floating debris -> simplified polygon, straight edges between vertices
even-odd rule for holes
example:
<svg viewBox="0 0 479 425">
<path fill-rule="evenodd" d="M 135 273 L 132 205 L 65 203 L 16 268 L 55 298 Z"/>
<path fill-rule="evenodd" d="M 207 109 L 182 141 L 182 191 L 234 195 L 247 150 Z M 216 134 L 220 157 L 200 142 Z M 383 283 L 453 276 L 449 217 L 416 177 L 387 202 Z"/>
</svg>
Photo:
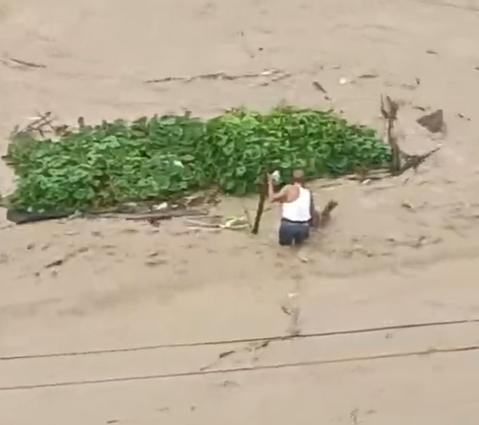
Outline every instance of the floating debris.
<svg viewBox="0 0 479 425">
<path fill-rule="evenodd" d="M 443 110 L 439 109 L 432 113 L 423 116 L 417 120 L 417 123 L 429 130 L 432 133 L 438 133 L 444 131 L 445 123 L 444 124 Z"/>
</svg>

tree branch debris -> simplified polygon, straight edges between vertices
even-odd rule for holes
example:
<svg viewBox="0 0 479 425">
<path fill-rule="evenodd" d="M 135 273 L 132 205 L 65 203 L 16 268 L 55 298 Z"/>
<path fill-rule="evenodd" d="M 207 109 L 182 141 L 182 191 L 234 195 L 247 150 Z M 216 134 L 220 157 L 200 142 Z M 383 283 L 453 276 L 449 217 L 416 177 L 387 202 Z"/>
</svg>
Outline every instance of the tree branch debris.
<svg viewBox="0 0 479 425">
<path fill-rule="evenodd" d="M 291 77 L 291 74 L 278 69 L 270 69 L 257 73 L 231 74 L 222 71 L 213 73 L 209 73 L 192 76 L 170 76 L 143 81 L 146 84 L 155 84 L 173 82 L 180 82 L 189 83 L 200 80 L 220 80 L 231 81 L 245 79 L 269 78 L 269 80 L 261 83 L 262 87 L 278 81 Z"/>
<path fill-rule="evenodd" d="M 382 115 L 386 121 L 387 129 L 387 141 L 391 148 L 391 152 L 392 156 L 390 170 L 391 174 L 397 176 L 412 168 L 416 171 L 421 164 L 434 153 L 438 151 L 441 147 L 440 145 L 430 151 L 420 155 L 410 155 L 402 151 L 399 146 L 395 135 L 394 134 L 394 125 L 397 118 L 399 108 L 399 104 L 393 100 L 388 96 L 385 97 L 381 96 L 381 107 L 380 107 Z M 440 110 L 425 117 L 433 120 L 435 125 L 440 121 L 441 127 L 443 127 L 442 110 Z M 418 122 L 422 119 L 425 126 L 426 121 L 423 116 Z"/>
<path fill-rule="evenodd" d="M 0 60 L 1 63 L 6 66 L 11 68 L 21 66 L 19 67 L 26 68 L 30 68 L 43 69 L 47 68 L 46 65 L 33 62 L 20 59 L 12 57 L 8 57 Z"/>
</svg>

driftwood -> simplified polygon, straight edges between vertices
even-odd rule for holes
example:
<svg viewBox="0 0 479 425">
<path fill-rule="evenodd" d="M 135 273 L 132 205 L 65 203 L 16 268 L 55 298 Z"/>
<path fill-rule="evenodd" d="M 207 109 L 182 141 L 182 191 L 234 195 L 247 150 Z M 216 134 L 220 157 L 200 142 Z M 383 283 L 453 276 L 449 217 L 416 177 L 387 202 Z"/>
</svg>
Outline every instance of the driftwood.
<svg viewBox="0 0 479 425">
<path fill-rule="evenodd" d="M 23 66 L 21 67 L 33 68 L 42 69 L 46 68 L 46 65 L 24 60 L 11 57 L 9 57 L 5 59 L 0 59 L 0 62 L 4 64 L 6 66 L 10 67 L 15 66 L 12 64 Z"/>
<path fill-rule="evenodd" d="M 440 109 L 430 114 L 425 115 L 417 119 L 417 123 L 424 127 L 432 133 L 436 133 L 443 132 L 445 128 L 444 118 L 442 109 Z"/>
<path fill-rule="evenodd" d="M 398 172 L 401 166 L 401 152 L 395 136 L 393 132 L 394 124 L 397 119 L 397 115 L 399 108 L 398 103 L 393 101 L 389 96 L 385 97 L 381 96 L 381 112 L 386 121 L 387 127 L 387 141 L 391 148 L 392 159 L 391 164 L 391 172 L 394 173 Z"/>
<path fill-rule="evenodd" d="M 406 158 L 405 162 L 402 165 L 398 172 L 398 174 L 402 174 L 403 173 L 409 169 L 412 168 L 416 171 L 420 164 L 421 164 L 430 156 L 436 152 L 442 147 L 440 146 L 439 146 L 424 154 L 418 155 L 409 155 L 405 154 Z"/>
<path fill-rule="evenodd" d="M 22 128 L 16 126 L 12 133 L 11 137 L 13 138 L 17 135 L 38 133 L 41 137 L 45 137 L 46 133 L 52 133 L 57 136 L 61 136 L 66 135 L 70 131 L 68 125 L 54 125 L 54 121 L 56 118 L 51 114 L 53 113 L 49 111 L 44 113 L 38 113 L 37 115 L 29 124 Z"/>
<path fill-rule="evenodd" d="M 173 218 L 184 217 L 192 217 L 203 216 L 207 214 L 207 211 L 197 210 L 173 210 L 169 211 L 155 212 L 140 214 L 130 214 L 126 215 L 120 214 L 113 215 L 118 218 L 122 218 L 126 220 L 134 221 L 151 220 L 168 220 Z"/>
<path fill-rule="evenodd" d="M 179 210 L 175 210 L 158 212 L 135 214 L 109 213 L 107 211 L 101 212 L 90 212 L 81 215 L 87 218 L 95 218 L 99 217 L 106 218 L 118 218 L 133 221 L 147 221 L 153 225 L 157 225 L 161 221 L 179 217 L 192 217 L 207 216 L 207 211 L 202 210 L 183 209 Z M 54 212 L 48 212 L 42 213 L 21 211 L 12 209 L 7 209 L 7 219 L 16 224 L 23 224 L 48 220 L 60 219 L 70 217 L 74 215 L 76 211 Z"/>
<path fill-rule="evenodd" d="M 79 255 L 84 253 L 88 251 L 88 247 L 82 247 L 72 252 L 67 253 L 64 257 L 60 258 L 57 259 L 49 263 L 44 266 L 46 269 L 55 268 L 62 265 L 67 262 L 67 261 L 72 259 Z"/>
<path fill-rule="evenodd" d="M 44 138 L 45 130 L 44 132 L 45 127 L 49 127 L 49 129 L 53 129 L 52 121 L 53 119 L 51 112 L 47 112 L 42 114 L 37 114 L 32 120 L 29 124 L 24 127 L 20 127 L 19 125 L 16 125 L 11 134 L 10 137 L 14 142 L 16 136 L 28 134 L 37 133 Z"/>
<path fill-rule="evenodd" d="M 402 151 L 399 146 L 393 131 L 399 108 L 398 103 L 394 101 L 387 95 L 384 99 L 381 95 L 381 111 L 382 115 L 386 121 L 387 127 L 387 141 L 391 148 L 392 159 L 390 169 L 392 175 L 397 176 L 412 168 L 416 171 L 420 164 L 421 164 L 430 156 L 439 150 L 441 145 L 424 154 L 418 155 L 410 155 Z M 442 109 L 434 113 L 419 119 L 418 122 L 422 125 L 426 125 L 426 123 L 431 123 L 435 125 L 434 130 L 439 123 L 442 129 L 443 128 Z"/>
<path fill-rule="evenodd" d="M 261 83 L 260 86 L 264 86 L 262 87 L 268 86 L 274 83 L 276 83 L 285 79 L 292 77 L 292 74 L 288 73 L 284 73 L 274 77 L 267 81 Z"/>
<path fill-rule="evenodd" d="M 353 174 L 345 175 L 344 178 L 348 180 L 363 182 L 373 180 L 381 180 L 390 177 L 391 173 L 390 169 L 380 168 L 378 169 L 366 170 L 361 170 Z"/>
<path fill-rule="evenodd" d="M 46 68 L 46 65 L 23 60 L 11 57 L 9 59 L 10 61 L 26 67 L 35 68 Z"/>
<path fill-rule="evenodd" d="M 324 99 L 329 101 L 331 98 L 328 93 L 326 89 L 317 81 L 313 81 L 312 83 L 313 87 L 324 94 Z"/>
<path fill-rule="evenodd" d="M 8 209 L 6 219 L 18 225 L 49 220 L 62 219 L 71 216 L 75 211 L 63 212 L 53 212 L 43 213 L 29 212 L 21 211 L 13 209 Z"/>
<path fill-rule="evenodd" d="M 173 210 L 157 212 L 142 213 L 136 214 L 123 214 L 119 213 L 115 214 L 100 214 L 98 215 L 104 218 L 115 218 L 124 219 L 128 221 L 145 221 L 155 227 L 159 227 L 161 222 L 161 221 L 170 220 L 174 218 L 185 217 L 196 217 L 203 216 L 207 215 L 207 211 L 184 209 L 180 210 Z"/>
<path fill-rule="evenodd" d="M 318 90 L 327 95 L 327 92 L 325 88 L 324 90 L 324 87 L 317 81 L 313 81 L 312 83 L 313 87 L 314 87 Z"/>
<path fill-rule="evenodd" d="M 244 79 L 251 79 L 265 77 L 273 77 L 271 82 L 278 81 L 283 78 L 287 78 L 292 75 L 277 69 L 271 69 L 259 73 L 231 74 L 226 73 L 221 71 L 219 72 L 203 74 L 192 76 L 171 76 L 160 78 L 152 79 L 144 81 L 145 84 L 154 84 L 172 82 L 182 82 L 189 83 L 198 80 L 228 80 L 228 81 Z"/>
<path fill-rule="evenodd" d="M 334 200 L 330 200 L 323 209 L 320 213 L 319 226 L 323 227 L 328 224 L 331 218 L 331 212 L 338 206 L 338 202 Z"/>
</svg>

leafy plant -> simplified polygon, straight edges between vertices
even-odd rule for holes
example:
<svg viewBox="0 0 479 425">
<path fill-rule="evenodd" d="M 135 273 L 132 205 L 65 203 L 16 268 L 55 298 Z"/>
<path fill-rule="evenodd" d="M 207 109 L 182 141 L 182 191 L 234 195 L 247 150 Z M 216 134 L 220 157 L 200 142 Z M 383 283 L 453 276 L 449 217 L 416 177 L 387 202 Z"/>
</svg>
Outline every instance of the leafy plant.
<svg viewBox="0 0 479 425">
<path fill-rule="evenodd" d="M 389 147 L 381 142 L 374 131 L 363 126 L 351 125 L 331 112 L 283 107 L 266 114 L 240 109 L 236 109 L 206 121 L 188 115 L 180 116 L 145 117 L 130 123 L 120 120 L 102 123 L 91 127 L 87 126 L 63 136 L 57 141 L 33 138 L 30 134 L 18 133 L 12 138 L 7 158 L 14 168 L 18 177 L 18 186 L 13 198 L 13 205 L 19 209 L 35 211 L 84 210 L 114 205 L 128 201 L 164 200 L 216 184 L 226 193 L 242 195 L 256 190 L 258 176 L 265 170 L 279 169 L 287 177 L 294 168 L 303 168 L 308 176 L 317 177 L 329 175 L 336 176 L 359 169 L 367 169 L 385 166 L 390 158 Z"/>
</svg>

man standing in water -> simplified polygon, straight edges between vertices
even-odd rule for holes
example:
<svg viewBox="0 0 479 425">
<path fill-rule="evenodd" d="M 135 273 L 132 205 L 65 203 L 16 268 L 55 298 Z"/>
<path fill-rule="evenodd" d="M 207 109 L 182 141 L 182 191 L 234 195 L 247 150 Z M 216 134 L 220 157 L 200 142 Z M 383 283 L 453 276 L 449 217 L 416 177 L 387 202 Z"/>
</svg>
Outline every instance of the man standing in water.
<svg viewBox="0 0 479 425">
<path fill-rule="evenodd" d="M 283 246 L 297 245 L 303 243 L 309 236 L 310 226 L 316 226 L 319 220 L 319 216 L 315 208 L 312 194 L 310 190 L 305 188 L 305 178 L 303 170 L 294 170 L 292 178 L 292 183 L 284 186 L 279 192 L 275 193 L 273 177 L 268 175 L 268 194 L 271 202 L 277 202 L 281 204 L 281 221 L 279 231 L 279 244 Z"/>
</svg>

